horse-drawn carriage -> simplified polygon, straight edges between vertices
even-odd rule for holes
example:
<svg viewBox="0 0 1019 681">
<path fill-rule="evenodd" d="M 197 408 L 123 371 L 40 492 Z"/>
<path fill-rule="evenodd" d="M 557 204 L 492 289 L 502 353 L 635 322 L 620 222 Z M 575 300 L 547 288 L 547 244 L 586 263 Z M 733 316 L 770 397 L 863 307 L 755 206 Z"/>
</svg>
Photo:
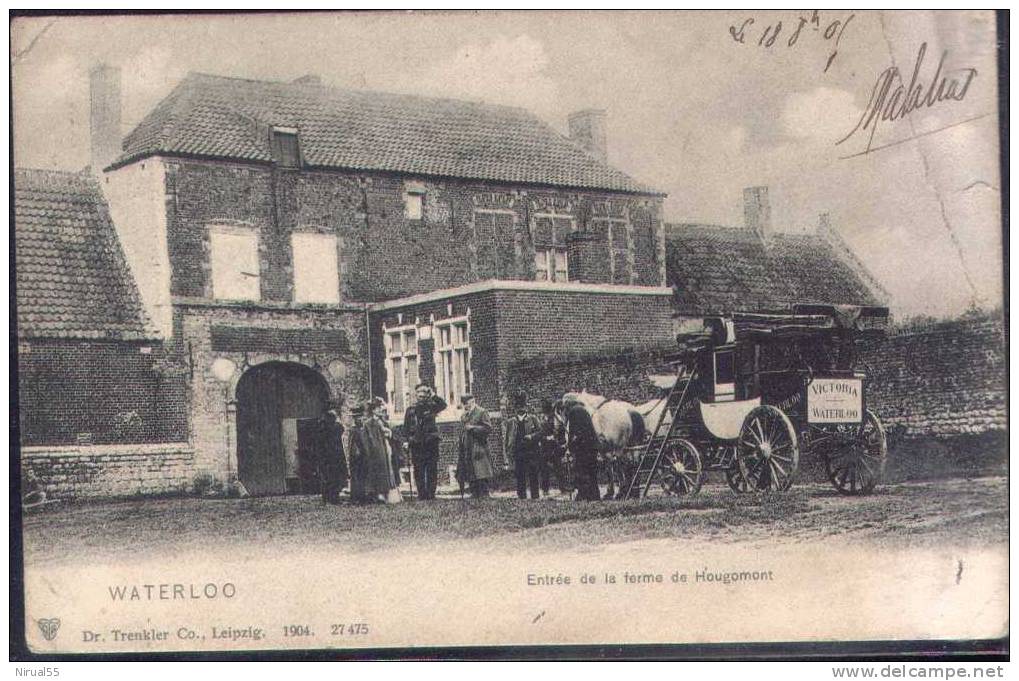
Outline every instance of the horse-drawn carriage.
<svg viewBox="0 0 1019 681">
<path fill-rule="evenodd" d="M 802 451 L 822 457 L 830 483 L 842 494 L 871 493 L 883 475 L 887 453 L 886 434 L 878 417 L 866 407 L 867 376 L 857 368 L 857 343 L 870 336 L 883 335 L 889 312 L 883 307 L 797 305 L 789 315 L 736 313 L 706 320 L 704 333 L 679 336 L 680 352 L 671 360 L 678 370 L 655 423 L 649 423 L 650 440 L 630 451 L 638 463 L 625 495 L 645 497 L 656 478 L 666 494 L 697 494 L 708 470 L 722 471 L 729 486 L 738 493 L 789 489 L 796 476 Z"/>
</svg>

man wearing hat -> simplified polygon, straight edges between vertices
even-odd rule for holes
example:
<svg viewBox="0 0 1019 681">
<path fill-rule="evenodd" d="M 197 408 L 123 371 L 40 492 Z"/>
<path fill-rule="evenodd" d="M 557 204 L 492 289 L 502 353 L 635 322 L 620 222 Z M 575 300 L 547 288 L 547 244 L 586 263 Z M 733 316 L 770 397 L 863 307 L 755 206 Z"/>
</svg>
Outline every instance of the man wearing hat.
<svg viewBox="0 0 1019 681">
<path fill-rule="evenodd" d="M 564 448 L 557 439 L 555 413 L 555 404 L 547 399 L 542 402 L 541 428 L 539 442 L 539 469 L 542 493 L 546 496 L 550 495 L 551 477 L 554 475 L 560 494 L 568 494 L 572 492 L 572 488 L 566 468 Z"/>
<path fill-rule="evenodd" d="M 322 414 L 319 425 L 319 434 L 322 446 L 321 450 L 320 474 L 322 482 L 322 495 L 324 503 L 339 504 L 339 493 L 346 486 L 348 479 L 348 469 L 342 439 L 344 428 L 337 420 L 337 413 L 333 408 Z"/>
<path fill-rule="evenodd" d="M 355 503 L 366 503 L 370 501 L 367 493 L 366 480 L 366 471 L 367 463 L 363 449 L 360 445 L 364 426 L 364 407 L 359 405 L 351 408 L 351 413 L 354 423 L 350 431 L 349 443 L 350 461 L 350 490 L 351 500 Z"/>
<path fill-rule="evenodd" d="M 415 389 L 416 402 L 406 410 L 404 420 L 404 432 L 410 451 L 419 500 L 431 500 L 435 498 L 437 483 L 440 440 L 435 416 L 447 408 L 447 403 L 435 394 L 431 386 L 421 382 Z"/>
<path fill-rule="evenodd" d="M 487 440 L 492 430 L 490 419 L 487 411 L 478 404 L 470 394 L 462 397 L 464 409 L 459 447 L 459 456 L 457 470 L 457 477 L 460 484 L 469 483 L 472 496 L 478 498 L 489 496 L 488 483 L 494 476 L 494 469 L 488 450 Z"/>
<path fill-rule="evenodd" d="M 592 417 L 587 407 L 578 401 L 571 399 L 564 402 L 565 416 L 569 436 L 567 447 L 572 455 L 574 463 L 574 473 L 577 490 L 576 500 L 587 501 L 600 501 L 601 497 L 597 479 L 598 473 L 598 437 L 593 425 Z"/>
<path fill-rule="evenodd" d="M 540 498 L 540 439 L 541 423 L 537 416 L 527 410 L 527 395 L 520 390 L 513 397 L 514 415 L 507 420 L 504 443 L 504 451 L 513 463 L 515 472 L 517 495 L 519 499 L 526 499 L 529 486 L 532 500 Z"/>
</svg>

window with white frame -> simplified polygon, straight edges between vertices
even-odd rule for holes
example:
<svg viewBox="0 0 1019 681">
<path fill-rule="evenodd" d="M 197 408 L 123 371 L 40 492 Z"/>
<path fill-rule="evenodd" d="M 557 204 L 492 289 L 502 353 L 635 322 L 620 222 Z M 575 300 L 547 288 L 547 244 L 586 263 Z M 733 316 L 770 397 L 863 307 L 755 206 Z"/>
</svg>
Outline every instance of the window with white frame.
<svg viewBox="0 0 1019 681">
<path fill-rule="evenodd" d="M 337 238 L 334 234 L 312 233 L 293 233 L 291 237 L 293 258 L 294 301 L 300 303 L 316 303 L 335 304 L 339 302 L 338 260 L 337 255 Z"/>
<path fill-rule="evenodd" d="M 258 248 L 258 234 L 255 229 L 229 226 L 212 226 L 209 230 L 210 257 L 213 298 L 224 300 L 247 300 L 256 301 L 260 299 L 260 268 Z"/>
<path fill-rule="evenodd" d="M 410 396 L 418 382 L 418 354 L 417 331 L 414 325 L 385 330 L 384 343 L 386 355 L 387 384 L 388 402 L 392 407 L 394 415 L 402 415 L 410 403 Z"/>
<path fill-rule="evenodd" d="M 469 324 L 466 317 L 437 323 L 434 330 L 436 375 L 436 393 L 440 396 L 452 407 L 460 405 L 463 396 L 471 392 L 471 379 L 469 333 Z"/>
<path fill-rule="evenodd" d="M 535 278 L 539 281 L 569 281 L 567 251 L 563 248 L 552 248 L 550 249 L 539 249 L 535 251 Z"/>
</svg>

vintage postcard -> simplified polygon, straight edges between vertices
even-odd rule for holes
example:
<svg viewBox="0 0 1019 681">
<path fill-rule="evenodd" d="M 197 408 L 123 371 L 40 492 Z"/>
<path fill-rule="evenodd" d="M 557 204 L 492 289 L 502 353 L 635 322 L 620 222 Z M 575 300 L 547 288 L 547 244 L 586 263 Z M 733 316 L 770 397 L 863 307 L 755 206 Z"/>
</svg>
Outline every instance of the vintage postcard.
<svg viewBox="0 0 1019 681">
<path fill-rule="evenodd" d="M 14 16 L 11 29 L 17 404 L 11 471 L 19 483 L 24 639 L 36 655 L 325 649 L 902 641 L 919 650 L 962 639 L 978 650 L 1002 651 L 1008 636 L 1008 489 L 1006 367 L 997 19 L 993 11 L 753 11 L 693 12 L 383 12 L 180 15 Z"/>
</svg>

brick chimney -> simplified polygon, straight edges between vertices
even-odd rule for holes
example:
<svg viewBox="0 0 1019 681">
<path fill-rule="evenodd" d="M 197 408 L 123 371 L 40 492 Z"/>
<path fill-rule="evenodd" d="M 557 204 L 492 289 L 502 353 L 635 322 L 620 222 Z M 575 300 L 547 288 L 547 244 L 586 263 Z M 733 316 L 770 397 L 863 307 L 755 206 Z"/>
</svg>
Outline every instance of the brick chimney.
<svg viewBox="0 0 1019 681">
<path fill-rule="evenodd" d="M 746 187 L 743 192 L 744 204 L 745 227 L 754 230 L 762 238 L 769 237 L 771 230 L 771 211 L 767 186 Z"/>
<path fill-rule="evenodd" d="M 568 118 L 569 134 L 571 139 L 594 156 L 603 161 L 607 161 L 606 111 L 599 109 L 587 109 L 570 114 Z"/>
<path fill-rule="evenodd" d="M 121 123 L 121 76 L 120 69 L 106 64 L 98 64 L 90 70 L 90 124 L 91 146 L 90 165 L 93 173 L 100 174 L 103 169 L 119 157 L 122 148 Z"/>
<path fill-rule="evenodd" d="M 831 224 L 830 215 L 827 211 L 819 214 L 817 229 L 817 233 L 823 235 L 833 231 Z"/>
</svg>

